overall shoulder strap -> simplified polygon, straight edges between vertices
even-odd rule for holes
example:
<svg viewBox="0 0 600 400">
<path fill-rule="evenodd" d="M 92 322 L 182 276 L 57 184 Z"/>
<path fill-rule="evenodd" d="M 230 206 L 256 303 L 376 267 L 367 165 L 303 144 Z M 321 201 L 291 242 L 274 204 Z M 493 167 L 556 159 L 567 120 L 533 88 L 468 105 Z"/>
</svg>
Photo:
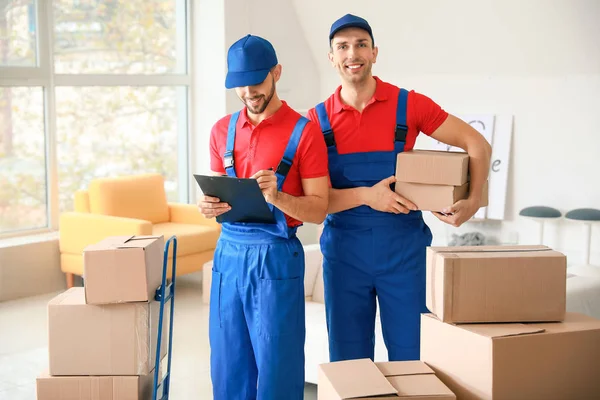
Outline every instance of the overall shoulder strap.
<svg viewBox="0 0 600 400">
<path fill-rule="evenodd" d="M 408 129 L 407 122 L 407 107 L 408 91 L 401 88 L 398 96 L 398 100 L 396 114 L 395 142 L 405 142 L 407 134 Z"/>
<path fill-rule="evenodd" d="M 280 191 L 292 165 L 303 132 L 305 127 L 309 121 L 306 117 L 300 117 L 295 126 L 287 145 L 282 159 L 277 168 L 276 173 L 278 184 L 278 189 Z"/>
<path fill-rule="evenodd" d="M 315 108 L 319 121 L 320 126 L 324 136 L 327 147 L 335 146 L 335 141 L 333 133 L 327 112 L 323 102 L 318 104 Z"/>
<path fill-rule="evenodd" d="M 236 128 L 237 122 L 239 118 L 240 111 L 239 111 L 232 114 L 228 127 L 226 147 L 224 155 L 224 167 L 227 175 L 232 177 L 236 177 L 236 174 L 234 164 L 234 148 L 236 132 Z"/>
</svg>

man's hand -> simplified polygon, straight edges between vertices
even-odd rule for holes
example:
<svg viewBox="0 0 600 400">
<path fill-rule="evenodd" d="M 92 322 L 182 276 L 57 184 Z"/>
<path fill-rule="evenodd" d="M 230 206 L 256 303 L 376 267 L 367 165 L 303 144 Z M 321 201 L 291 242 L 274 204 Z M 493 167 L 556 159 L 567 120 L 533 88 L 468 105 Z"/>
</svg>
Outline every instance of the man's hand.
<svg viewBox="0 0 600 400">
<path fill-rule="evenodd" d="M 265 199 L 268 203 L 273 204 L 277 201 L 278 195 L 277 182 L 277 178 L 274 171 L 270 170 L 261 170 L 254 174 L 251 178 L 256 179 L 262 192 Z"/>
<path fill-rule="evenodd" d="M 367 189 L 367 193 L 365 201 L 366 205 L 378 211 L 400 214 L 408 214 L 410 210 L 417 210 L 416 205 L 407 199 L 401 196 L 390 189 L 390 185 L 396 181 L 395 177 L 392 176 L 381 181 L 372 187 Z"/>
<path fill-rule="evenodd" d="M 208 196 L 204 196 L 199 200 L 198 205 L 199 211 L 207 218 L 211 219 L 216 217 L 227 212 L 232 209 L 228 203 L 220 202 L 220 199 L 218 198 Z"/>
<path fill-rule="evenodd" d="M 455 227 L 458 227 L 471 218 L 479 209 L 479 200 L 470 198 L 464 200 L 460 200 L 450 207 L 446 208 L 441 212 L 433 212 L 434 215 L 440 220 Z"/>
</svg>

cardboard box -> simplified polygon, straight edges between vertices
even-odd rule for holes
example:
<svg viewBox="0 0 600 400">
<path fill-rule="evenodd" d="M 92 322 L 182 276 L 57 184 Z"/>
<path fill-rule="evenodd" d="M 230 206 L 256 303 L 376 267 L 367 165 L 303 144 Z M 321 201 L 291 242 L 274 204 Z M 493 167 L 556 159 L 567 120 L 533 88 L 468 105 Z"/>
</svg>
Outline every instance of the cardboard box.
<svg viewBox="0 0 600 400">
<path fill-rule="evenodd" d="M 91 304 L 103 304 L 146 301 L 153 300 L 157 288 L 161 286 L 164 250 L 164 236 L 113 236 L 93 245 L 87 246 L 84 250 L 84 275 L 86 303 Z"/>
<path fill-rule="evenodd" d="M 402 196 L 411 201 L 417 206 L 419 210 L 426 211 L 435 211 L 439 212 L 445 208 L 450 206 L 462 199 L 466 199 L 469 194 L 469 182 L 460 186 L 438 185 L 416 183 L 400 182 L 395 182 L 395 191 Z M 482 195 L 479 206 L 484 207 L 488 205 L 488 183 L 487 180 L 484 184 Z"/>
<path fill-rule="evenodd" d="M 421 359 L 429 365 L 440 379 L 462 400 L 483 399 L 539 400 L 590 399 L 600 399 L 600 320 L 580 314 L 568 313 L 564 322 L 520 324 L 468 324 L 454 325 L 441 322 L 431 314 L 423 314 L 421 318 Z"/>
<path fill-rule="evenodd" d="M 148 302 L 102 305 L 90 305 L 85 303 L 83 287 L 74 287 L 54 298 L 48 303 L 49 357 L 50 375 L 103 375 L 107 376 L 120 375 L 145 375 L 154 369 L 157 341 L 160 304 L 156 301 Z M 164 311 L 163 338 L 161 346 L 161 359 L 166 355 L 168 334 L 168 312 Z"/>
<path fill-rule="evenodd" d="M 566 256 L 545 246 L 465 246 L 463 247 L 427 247 L 426 266 L 426 305 L 429 310 L 444 322 L 464 323 L 469 322 L 513 322 L 562 321 L 566 311 Z"/>
<path fill-rule="evenodd" d="M 152 388 L 153 376 L 152 374 L 139 376 L 51 376 L 46 373 L 41 374 L 37 379 L 37 400 L 73 400 L 77 399 L 96 400 L 146 400 L 151 398 L 153 387 Z"/>
<path fill-rule="evenodd" d="M 397 157 L 396 172 L 397 181 L 402 182 L 452 186 L 461 186 L 468 182 L 469 157 L 467 153 L 461 152 L 430 151 L 428 150 L 413 150 L 399 153 Z"/>
<path fill-rule="evenodd" d="M 369 359 L 360 359 L 323 364 L 319 366 L 318 391 L 318 400 L 326 400 L 359 399 L 364 400 L 375 399 L 379 400 L 386 399 L 404 399 L 435 400 L 456 399 L 455 395 L 437 378 L 431 368 L 420 361 L 388 362 L 374 363 Z"/>
</svg>

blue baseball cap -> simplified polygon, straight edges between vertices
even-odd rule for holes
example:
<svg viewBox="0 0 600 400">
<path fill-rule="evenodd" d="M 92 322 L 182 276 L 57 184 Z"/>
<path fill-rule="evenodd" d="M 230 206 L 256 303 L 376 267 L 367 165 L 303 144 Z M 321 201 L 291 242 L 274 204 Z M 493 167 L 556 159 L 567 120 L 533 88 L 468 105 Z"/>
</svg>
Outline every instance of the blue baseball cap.
<svg viewBox="0 0 600 400">
<path fill-rule="evenodd" d="M 228 70 L 225 82 L 226 89 L 257 85 L 263 82 L 271 69 L 278 64 L 278 62 L 275 50 L 269 41 L 257 36 L 248 35 L 236 41 L 229 49 L 227 58 Z"/>
<path fill-rule="evenodd" d="M 347 14 L 340 18 L 332 24 L 329 36 L 330 43 L 336 33 L 340 30 L 353 27 L 362 29 L 368 32 L 374 44 L 374 40 L 372 30 L 368 22 L 364 19 L 360 17 L 351 14 Z"/>
</svg>

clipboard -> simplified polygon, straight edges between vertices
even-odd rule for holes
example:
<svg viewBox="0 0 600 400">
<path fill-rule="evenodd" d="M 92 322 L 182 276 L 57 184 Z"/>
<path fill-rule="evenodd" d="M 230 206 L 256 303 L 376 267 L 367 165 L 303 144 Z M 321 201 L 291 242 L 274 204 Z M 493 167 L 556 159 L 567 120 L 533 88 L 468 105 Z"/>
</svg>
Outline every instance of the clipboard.
<svg viewBox="0 0 600 400">
<path fill-rule="evenodd" d="M 199 175 L 193 174 L 202 191 L 205 195 L 218 198 L 223 202 L 227 203 L 231 206 L 231 210 L 216 217 L 218 223 L 226 222 L 231 223 L 237 222 L 252 223 L 277 224 L 273 213 L 267 204 L 256 180 L 248 178 L 237 178 L 226 176 L 221 176 Z"/>
</svg>

